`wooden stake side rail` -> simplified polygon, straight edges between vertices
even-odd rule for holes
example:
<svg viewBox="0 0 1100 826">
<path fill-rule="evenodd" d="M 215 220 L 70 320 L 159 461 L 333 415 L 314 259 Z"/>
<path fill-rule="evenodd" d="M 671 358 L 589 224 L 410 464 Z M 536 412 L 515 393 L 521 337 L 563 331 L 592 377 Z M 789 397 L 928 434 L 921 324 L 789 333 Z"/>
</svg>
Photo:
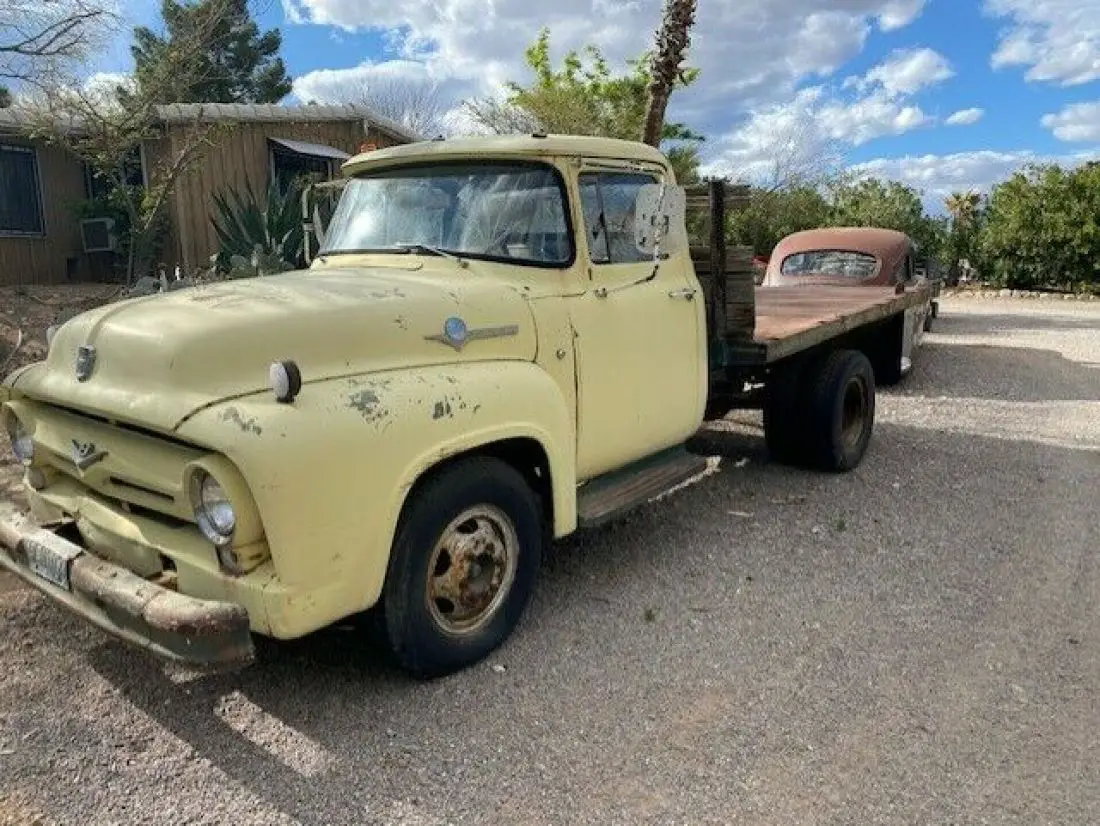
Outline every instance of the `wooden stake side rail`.
<svg viewBox="0 0 1100 826">
<path fill-rule="evenodd" d="M 866 287 L 822 285 L 784 287 L 757 287 L 755 293 L 756 316 L 753 342 L 728 341 L 728 350 L 734 366 L 762 366 L 810 348 L 854 330 L 874 324 L 922 303 L 929 298 L 929 288 L 912 289 L 898 294 L 890 287 Z"/>
</svg>

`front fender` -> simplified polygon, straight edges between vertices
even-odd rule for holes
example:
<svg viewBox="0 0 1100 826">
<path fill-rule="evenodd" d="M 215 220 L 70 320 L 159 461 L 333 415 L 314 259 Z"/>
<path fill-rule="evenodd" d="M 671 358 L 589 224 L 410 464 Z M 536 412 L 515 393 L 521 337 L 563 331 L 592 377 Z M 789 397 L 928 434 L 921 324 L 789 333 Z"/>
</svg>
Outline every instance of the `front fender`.
<svg viewBox="0 0 1100 826">
<path fill-rule="evenodd" d="M 334 582 L 346 583 L 331 607 L 318 612 L 331 621 L 374 604 L 381 592 L 396 524 L 410 489 L 423 474 L 444 459 L 503 439 L 528 438 L 538 442 L 548 457 L 553 489 L 556 536 L 570 532 L 576 525 L 575 437 L 571 412 L 553 380 L 539 366 L 526 362 L 485 362 L 412 369 L 306 384 L 292 404 L 279 404 L 269 392 L 217 404 L 191 417 L 178 428 L 179 437 L 222 453 L 241 471 L 254 496 L 278 576 L 285 583 L 307 590 L 324 586 L 328 595 Z"/>
</svg>

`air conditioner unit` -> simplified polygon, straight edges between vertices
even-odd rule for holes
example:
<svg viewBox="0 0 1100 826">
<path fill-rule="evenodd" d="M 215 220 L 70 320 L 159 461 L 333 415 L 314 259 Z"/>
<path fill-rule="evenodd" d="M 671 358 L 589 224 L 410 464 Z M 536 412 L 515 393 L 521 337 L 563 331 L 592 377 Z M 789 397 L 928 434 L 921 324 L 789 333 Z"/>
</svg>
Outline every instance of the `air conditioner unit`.
<svg viewBox="0 0 1100 826">
<path fill-rule="evenodd" d="M 115 222 L 111 217 L 86 219 L 81 221 L 81 232 L 84 251 L 88 253 L 93 252 L 113 251 L 117 249 L 117 238 L 114 233 Z"/>
</svg>

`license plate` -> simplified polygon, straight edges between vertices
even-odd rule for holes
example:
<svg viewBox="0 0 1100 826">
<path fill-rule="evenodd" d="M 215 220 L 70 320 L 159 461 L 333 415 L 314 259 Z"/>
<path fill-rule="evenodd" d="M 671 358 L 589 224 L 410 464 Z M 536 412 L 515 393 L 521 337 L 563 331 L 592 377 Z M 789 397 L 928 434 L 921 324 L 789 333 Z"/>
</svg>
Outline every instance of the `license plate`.
<svg viewBox="0 0 1100 826">
<path fill-rule="evenodd" d="M 81 549 L 67 547 L 34 538 L 30 538 L 23 542 L 28 568 L 41 578 L 65 590 L 71 590 L 69 571 L 70 562 L 82 553 Z"/>
</svg>

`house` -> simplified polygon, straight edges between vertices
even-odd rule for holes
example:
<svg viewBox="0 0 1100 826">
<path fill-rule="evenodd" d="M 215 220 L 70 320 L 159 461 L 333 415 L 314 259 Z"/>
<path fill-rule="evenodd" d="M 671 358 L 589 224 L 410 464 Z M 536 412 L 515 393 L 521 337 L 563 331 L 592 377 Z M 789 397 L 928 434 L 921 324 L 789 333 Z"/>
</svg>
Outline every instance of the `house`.
<svg viewBox="0 0 1100 826">
<path fill-rule="evenodd" d="M 227 188 L 243 188 L 247 183 L 262 194 L 273 179 L 283 188 L 298 175 L 311 172 L 330 179 L 337 176 L 340 163 L 366 146 L 382 147 L 419 140 L 415 134 L 359 105 L 168 104 L 157 108 L 163 136 L 136 149 L 132 173 L 134 183 L 147 184 L 156 158 L 198 120 L 221 125 L 214 142 L 197 162 L 180 177 L 168 204 L 169 231 L 159 261 L 172 271 L 178 264 L 185 273 L 206 265 L 219 246 L 210 217 L 214 210 L 213 195 Z M 88 213 L 87 204 L 103 187 L 79 159 L 62 148 L 31 138 L 28 116 L 15 109 L 0 109 L 0 285 L 61 283 L 110 279 L 115 268 L 108 223 Z"/>
</svg>

